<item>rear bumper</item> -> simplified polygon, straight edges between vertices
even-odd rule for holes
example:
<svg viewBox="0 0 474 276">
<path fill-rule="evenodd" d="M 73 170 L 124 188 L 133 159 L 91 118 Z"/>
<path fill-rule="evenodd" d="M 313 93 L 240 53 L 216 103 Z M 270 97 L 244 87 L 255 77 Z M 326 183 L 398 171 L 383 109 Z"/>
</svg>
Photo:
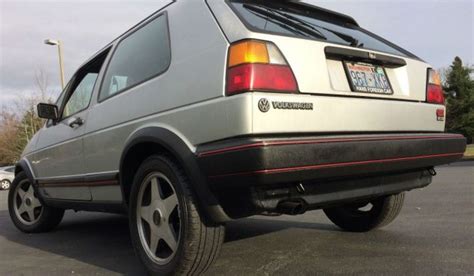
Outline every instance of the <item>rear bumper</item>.
<svg viewBox="0 0 474 276">
<path fill-rule="evenodd" d="M 354 177 L 425 169 L 459 160 L 463 155 L 466 145 L 466 140 L 462 135 L 438 133 L 439 134 L 390 134 L 322 136 L 313 137 L 267 138 L 241 138 L 218 142 L 199 147 L 197 154 L 199 164 L 202 170 L 207 175 L 210 186 L 216 189 L 227 187 L 257 186 L 338 178 Z"/>
</svg>

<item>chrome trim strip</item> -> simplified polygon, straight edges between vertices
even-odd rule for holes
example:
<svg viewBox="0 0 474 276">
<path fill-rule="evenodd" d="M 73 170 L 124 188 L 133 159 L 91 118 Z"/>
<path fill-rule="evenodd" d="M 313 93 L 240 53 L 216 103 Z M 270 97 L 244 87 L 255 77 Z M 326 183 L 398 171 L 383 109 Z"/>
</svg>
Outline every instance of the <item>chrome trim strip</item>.
<svg viewBox="0 0 474 276">
<path fill-rule="evenodd" d="M 120 172 L 117 170 L 115 171 L 111 171 L 92 173 L 84 174 L 72 175 L 58 176 L 52 177 L 36 178 L 37 181 L 54 180 L 66 179 L 71 178 L 75 178 L 86 177 L 97 176 L 115 174 Z"/>
</svg>

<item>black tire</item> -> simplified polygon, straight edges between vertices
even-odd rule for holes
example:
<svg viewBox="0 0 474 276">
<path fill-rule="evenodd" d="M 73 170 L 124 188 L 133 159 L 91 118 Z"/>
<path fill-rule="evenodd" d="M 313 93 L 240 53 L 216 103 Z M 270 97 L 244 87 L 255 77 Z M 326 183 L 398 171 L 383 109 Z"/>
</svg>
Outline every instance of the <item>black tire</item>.
<svg viewBox="0 0 474 276">
<path fill-rule="evenodd" d="M 130 194 L 129 215 L 129 221 L 132 243 L 136 253 L 143 264 L 151 275 L 168 275 L 172 274 L 181 275 L 196 275 L 201 274 L 206 271 L 218 256 L 224 239 L 225 230 L 224 226 L 211 222 L 205 220 L 198 210 L 195 196 L 191 190 L 189 180 L 183 170 L 169 157 L 162 155 L 154 155 L 145 160 L 140 166 L 135 175 L 132 189 Z M 137 221 L 138 216 L 137 211 L 140 194 L 140 189 L 142 185 L 152 185 L 146 183 L 147 177 L 155 173 L 159 173 L 167 177 L 171 183 L 178 200 L 179 225 L 179 237 L 174 255 L 168 263 L 160 264 L 149 256 L 143 244 L 139 234 L 139 224 L 141 220 Z M 140 206 L 143 206 L 143 198 L 141 198 Z"/>
<path fill-rule="evenodd" d="M 31 184 L 24 172 L 20 172 L 15 178 L 10 188 L 8 199 L 8 204 L 10 217 L 15 226 L 21 231 L 27 233 L 34 233 L 47 232 L 52 230 L 59 225 L 64 215 L 64 210 L 43 205 L 42 205 L 36 209 L 41 208 L 39 212 L 39 216 L 37 217 L 37 221 L 32 224 L 25 224 L 18 216 L 15 210 L 14 204 L 17 204 L 19 198 L 16 197 L 17 193 L 16 192 L 18 186 L 21 185 L 27 187 Z M 34 195 L 37 199 L 37 195 L 35 191 Z"/>
<path fill-rule="evenodd" d="M 367 204 L 365 203 L 357 203 L 326 209 L 324 211 L 328 218 L 335 224 L 344 230 L 352 232 L 365 232 L 388 225 L 390 223 L 397 217 L 401 210 L 404 202 L 405 193 L 400 193 L 400 194 L 382 197 L 376 199 L 369 202 L 372 206 L 371 210 L 363 211 L 359 209 Z"/>
</svg>

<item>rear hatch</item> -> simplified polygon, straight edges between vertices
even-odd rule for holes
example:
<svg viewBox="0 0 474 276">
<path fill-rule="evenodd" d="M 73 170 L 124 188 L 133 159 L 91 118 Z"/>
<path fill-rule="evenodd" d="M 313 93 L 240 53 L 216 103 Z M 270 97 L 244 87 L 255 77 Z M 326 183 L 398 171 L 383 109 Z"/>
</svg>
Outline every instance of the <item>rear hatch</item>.
<svg viewBox="0 0 474 276">
<path fill-rule="evenodd" d="M 412 54 L 388 41 L 359 27 L 355 20 L 347 16 L 299 2 L 269 1 L 230 1 L 229 6 L 251 32 L 260 34 L 256 38 L 272 41 L 280 49 L 294 73 L 300 93 L 357 97 L 382 98 L 398 100 L 421 101 L 426 101 L 427 73 L 428 65 Z"/>
</svg>

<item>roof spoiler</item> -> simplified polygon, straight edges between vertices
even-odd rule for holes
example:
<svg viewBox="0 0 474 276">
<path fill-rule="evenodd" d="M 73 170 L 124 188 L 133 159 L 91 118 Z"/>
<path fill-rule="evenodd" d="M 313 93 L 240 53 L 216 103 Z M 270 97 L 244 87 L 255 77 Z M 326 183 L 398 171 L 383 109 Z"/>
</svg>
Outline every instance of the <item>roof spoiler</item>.
<svg viewBox="0 0 474 276">
<path fill-rule="evenodd" d="M 298 0 L 279 0 L 270 2 L 276 3 L 280 2 L 281 3 L 286 2 L 291 3 L 293 7 L 298 8 L 303 8 L 307 11 L 317 13 L 325 17 L 326 21 L 331 21 L 337 23 L 342 23 L 351 25 L 359 27 L 359 25 L 354 18 L 347 15 L 330 10 L 313 5 L 309 3 Z"/>
</svg>

